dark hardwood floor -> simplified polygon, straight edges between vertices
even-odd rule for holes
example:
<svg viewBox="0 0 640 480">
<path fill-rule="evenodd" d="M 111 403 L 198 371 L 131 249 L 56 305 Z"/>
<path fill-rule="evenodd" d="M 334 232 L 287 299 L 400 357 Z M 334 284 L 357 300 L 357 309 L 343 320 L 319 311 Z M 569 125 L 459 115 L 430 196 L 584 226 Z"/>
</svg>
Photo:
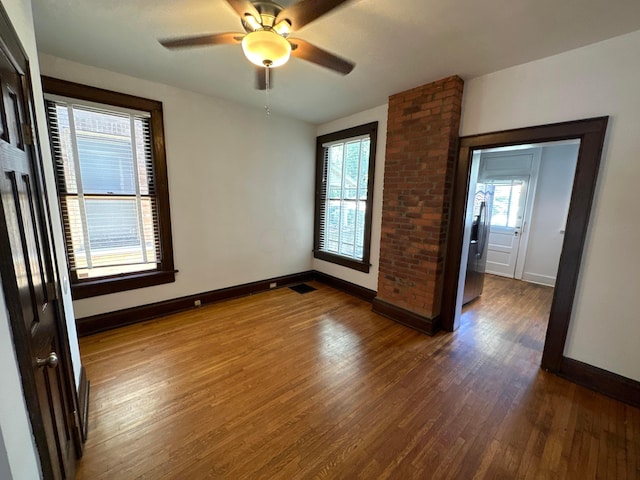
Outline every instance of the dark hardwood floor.
<svg viewBox="0 0 640 480">
<path fill-rule="evenodd" d="M 209 306 L 81 339 L 81 354 L 91 383 L 89 434 L 85 454 L 78 467 L 77 479 L 299 479 L 314 478 L 475 479 L 544 479 L 640 479 L 640 410 L 550 375 L 539 368 L 552 289 L 488 275 L 484 296 L 465 308 L 459 331 L 428 337 L 372 313 L 370 304 L 319 283 L 311 283 L 319 290 L 302 295 L 285 288 Z"/>
</svg>

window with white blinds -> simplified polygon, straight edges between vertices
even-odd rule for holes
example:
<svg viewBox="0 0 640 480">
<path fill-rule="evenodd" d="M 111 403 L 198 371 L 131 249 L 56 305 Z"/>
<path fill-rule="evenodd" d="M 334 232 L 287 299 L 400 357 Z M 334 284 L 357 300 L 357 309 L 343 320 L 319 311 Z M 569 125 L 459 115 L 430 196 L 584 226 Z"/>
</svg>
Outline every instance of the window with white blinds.
<svg viewBox="0 0 640 480">
<path fill-rule="evenodd" d="M 319 258 L 363 271 L 369 271 L 371 212 L 375 150 L 377 123 L 373 123 L 318 137 L 316 216 L 314 256 Z"/>
<path fill-rule="evenodd" d="M 80 285 L 87 282 L 165 271 L 173 262 L 162 257 L 165 253 L 157 185 L 151 112 L 98 103 L 46 93 L 45 97 L 51 145 L 54 158 L 59 200 L 64 226 L 68 262 L 72 284 Z"/>
</svg>

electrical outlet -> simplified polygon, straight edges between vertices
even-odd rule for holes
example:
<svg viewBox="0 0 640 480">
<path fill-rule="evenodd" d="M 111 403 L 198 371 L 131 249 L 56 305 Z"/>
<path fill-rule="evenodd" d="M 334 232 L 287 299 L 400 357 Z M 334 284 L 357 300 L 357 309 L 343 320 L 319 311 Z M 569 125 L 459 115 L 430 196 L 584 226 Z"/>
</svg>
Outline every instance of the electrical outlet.
<svg viewBox="0 0 640 480">
<path fill-rule="evenodd" d="M 201 301 L 202 300 L 198 299 L 194 301 L 194 306 L 196 307 L 200 307 L 201 305 Z"/>
<path fill-rule="evenodd" d="M 277 287 L 277 282 L 271 282 L 270 284 L 270 288 L 272 289 Z"/>
</svg>

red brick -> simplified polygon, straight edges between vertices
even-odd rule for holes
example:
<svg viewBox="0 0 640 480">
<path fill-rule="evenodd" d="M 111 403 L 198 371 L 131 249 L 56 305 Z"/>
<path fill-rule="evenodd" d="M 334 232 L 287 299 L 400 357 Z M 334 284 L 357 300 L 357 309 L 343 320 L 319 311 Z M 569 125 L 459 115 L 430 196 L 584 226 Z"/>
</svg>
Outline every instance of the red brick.
<svg viewBox="0 0 640 480">
<path fill-rule="evenodd" d="M 453 76 L 394 95 L 389 98 L 388 123 L 383 201 L 381 248 L 379 270 L 378 297 L 400 307 L 430 317 L 439 314 L 442 278 L 454 167 L 456 160 L 463 82 L 459 77 Z"/>
</svg>

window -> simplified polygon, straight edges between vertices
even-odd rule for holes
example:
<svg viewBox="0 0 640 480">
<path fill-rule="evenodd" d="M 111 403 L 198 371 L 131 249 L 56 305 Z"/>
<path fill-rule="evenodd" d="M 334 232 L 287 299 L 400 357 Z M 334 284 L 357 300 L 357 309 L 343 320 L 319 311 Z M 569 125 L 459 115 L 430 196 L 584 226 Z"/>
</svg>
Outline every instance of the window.
<svg viewBox="0 0 640 480">
<path fill-rule="evenodd" d="M 493 202 L 491 219 L 490 224 L 497 227 L 516 227 L 521 214 L 520 212 L 521 206 L 521 197 L 523 193 L 524 180 L 495 180 L 488 182 L 495 187 Z"/>
<path fill-rule="evenodd" d="M 364 272 L 369 272 L 374 164 L 377 133 L 377 122 L 317 137 L 316 209 L 315 224 L 314 257 L 320 259 L 352 268 Z"/>
<path fill-rule="evenodd" d="M 74 299 L 83 298 L 175 281 L 171 236 L 162 118 L 162 106 L 159 102 L 43 77 L 48 124 L 56 175 L 57 188 L 64 228 L 67 256 Z"/>
</svg>

